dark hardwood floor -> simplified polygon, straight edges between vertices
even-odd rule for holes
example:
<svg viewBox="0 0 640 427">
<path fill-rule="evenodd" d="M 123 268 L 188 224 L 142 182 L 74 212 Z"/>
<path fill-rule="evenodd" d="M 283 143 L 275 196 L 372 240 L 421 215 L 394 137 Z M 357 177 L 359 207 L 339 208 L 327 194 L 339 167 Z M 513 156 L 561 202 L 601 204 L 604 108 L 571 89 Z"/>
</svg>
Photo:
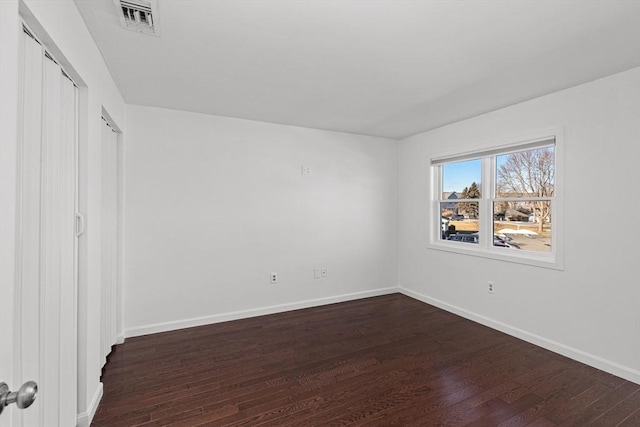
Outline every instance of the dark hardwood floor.
<svg viewBox="0 0 640 427">
<path fill-rule="evenodd" d="M 104 395 L 91 426 L 246 426 L 267 425 L 308 426 L 331 425 L 408 426 L 463 425 L 490 426 L 640 426 L 640 386 L 399 294 L 350 302 L 128 339 L 113 350 L 103 375 Z"/>
</svg>

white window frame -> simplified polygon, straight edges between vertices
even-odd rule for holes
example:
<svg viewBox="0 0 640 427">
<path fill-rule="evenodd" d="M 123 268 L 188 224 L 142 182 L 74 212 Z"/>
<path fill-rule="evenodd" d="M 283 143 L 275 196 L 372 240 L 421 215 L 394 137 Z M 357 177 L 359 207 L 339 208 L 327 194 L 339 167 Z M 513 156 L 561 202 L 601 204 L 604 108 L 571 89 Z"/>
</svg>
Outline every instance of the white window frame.
<svg viewBox="0 0 640 427">
<path fill-rule="evenodd" d="M 564 270 L 563 241 L 563 193 L 564 174 L 563 151 L 564 144 L 563 129 L 554 128 L 527 135 L 505 139 L 500 144 L 484 144 L 474 151 L 444 153 L 430 158 L 430 216 L 428 231 L 428 248 L 436 250 L 554 269 Z M 546 147 L 553 145 L 555 158 L 554 187 L 554 196 L 537 199 L 551 201 L 551 233 L 552 251 L 545 253 L 493 246 L 493 201 L 513 201 L 536 200 L 535 196 L 510 199 L 495 197 L 496 175 L 496 156 L 513 152 Z M 479 242 L 475 244 L 443 240 L 441 236 L 442 227 L 440 202 L 442 201 L 442 164 L 481 158 L 482 170 L 481 182 L 482 190 L 481 199 L 459 199 L 454 202 L 479 202 Z M 555 143 L 549 143 L 553 139 Z"/>
</svg>

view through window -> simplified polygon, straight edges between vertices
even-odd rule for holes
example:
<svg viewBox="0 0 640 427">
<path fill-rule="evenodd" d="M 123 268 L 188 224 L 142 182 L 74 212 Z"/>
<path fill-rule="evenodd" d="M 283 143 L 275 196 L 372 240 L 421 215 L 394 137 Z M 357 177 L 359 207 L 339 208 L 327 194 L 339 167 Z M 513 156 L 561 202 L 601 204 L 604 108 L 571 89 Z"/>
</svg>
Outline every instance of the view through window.
<svg viewBox="0 0 640 427">
<path fill-rule="evenodd" d="M 436 240 L 461 247 L 474 244 L 474 249 L 492 251 L 516 251 L 523 255 L 527 253 L 550 254 L 554 251 L 553 232 L 553 214 L 555 195 L 555 167 L 556 163 L 555 138 L 504 149 L 444 159 L 432 162 L 436 170 L 438 188 L 436 192 L 440 218 Z"/>
</svg>

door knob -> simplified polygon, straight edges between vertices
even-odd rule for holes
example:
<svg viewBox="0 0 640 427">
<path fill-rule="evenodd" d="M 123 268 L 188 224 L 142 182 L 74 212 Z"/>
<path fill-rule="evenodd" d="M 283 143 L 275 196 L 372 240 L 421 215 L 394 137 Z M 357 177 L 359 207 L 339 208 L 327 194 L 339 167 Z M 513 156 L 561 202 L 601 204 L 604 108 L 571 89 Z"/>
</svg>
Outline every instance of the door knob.
<svg viewBox="0 0 640 427">
<path fill-rule="evenodd" d="M 0 414 L 5 407 L 15 402 L 19 409 L 24 409 L 30 406 L 36 399 L 38 388 L 37 384 L 33 381 L 26 381 L 17 392 L 10 392 L 7 384 L 3 382 L 0 382 Z"/>
</svg>

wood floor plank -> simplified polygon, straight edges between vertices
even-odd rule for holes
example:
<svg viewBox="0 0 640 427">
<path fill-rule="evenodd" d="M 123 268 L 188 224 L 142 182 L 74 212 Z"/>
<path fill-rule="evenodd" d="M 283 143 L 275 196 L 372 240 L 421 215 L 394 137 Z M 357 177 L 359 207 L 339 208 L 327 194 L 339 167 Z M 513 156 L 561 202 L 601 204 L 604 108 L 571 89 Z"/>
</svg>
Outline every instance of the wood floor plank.
<svg viewBox="0 0 640 427">
<path fill-rule="evenodd" d="M 562 422 L 571 416 L 582 411 L 590 405 L 612 391 L 612 388 L 599 382 L 583 392 L 562 404 L 558 405 L 558 407 L 546 416 L 547 419 L 557 424 Z"/>
<path fill-rule="evenodd" d="M 640 425 L 640 408 L 639 408 L 632 414 L 617 425 L 617 426 L 624 427 L 636 427 Z"/>
<path fill-rule="evenodd" d="M 640 386 L 399 294 L 385 296 L 132 338 L 114 348 L 103 373 L 104 395 L 91 425 L 98 426 L 295 426 L 340 425 L 369 426 L 445 425 L 510 426 L 529 425 L 543 427 L 558 425 L 639 425 Z"/>
<path fill-rule="evenodd" d="M 624 400 L 610 409 L 600 416 L 594 419 L 589 425 L 596 426 L 613 426 L 617 425 L 633 414 L 636 410 L 640 409 L 640 390 L 638 390 Z"/>
<path fill-rule="evenodd" d="M 627 381 L 617 388 L 606 394 L 582 411 L 577 412 L 558 425 L 565 426 L 578 425 L 585 426 L 595 422 L 600 417 L 623 401 L 633 396 L 638 390 L 638 385 Z"/>
<path fill-rule="evenodd" d="M 553 422 L 544 417 L 540 417 L 533 422 L 527 425 L 529 426 L 526 427 L 553 427 L 557 425 Z"/>
</svg>

